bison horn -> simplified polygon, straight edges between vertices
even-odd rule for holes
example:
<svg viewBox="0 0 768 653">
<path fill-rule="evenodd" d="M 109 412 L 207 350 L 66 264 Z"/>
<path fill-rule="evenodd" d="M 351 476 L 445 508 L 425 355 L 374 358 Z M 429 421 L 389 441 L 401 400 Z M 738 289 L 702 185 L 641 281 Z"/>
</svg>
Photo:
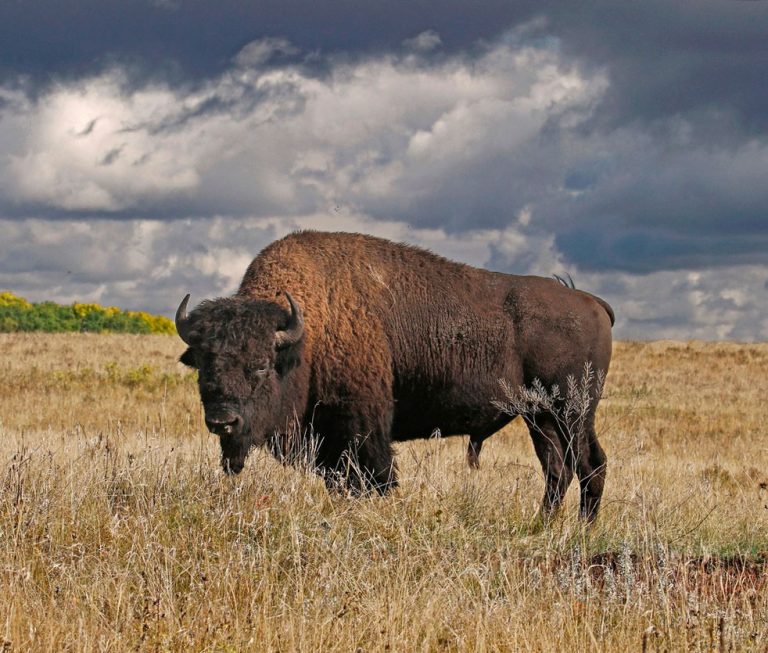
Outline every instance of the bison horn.
<svg viewBox="0 0 768 653">
<path fill-rule="evenodd" d="M 175 319 L 175 323 L 179 337 L 187 344 L 190 345 L 190 326 L 187 317 L 187 305 L 190 298 L 190 294 L 187 294 L 181 302 L 176 312 Z"/>
<path fill-rule="evenodd" d="M 298 342 L 302 338 L 304 327 L 304 322 L 302 312 L 300 308 L 288 292 L 284 292 L 291 308 L 291 316 L 285 330 L 277 330 L 275 337 L 275 344 L 278 349 L 292 345 Z"/>
</svg>

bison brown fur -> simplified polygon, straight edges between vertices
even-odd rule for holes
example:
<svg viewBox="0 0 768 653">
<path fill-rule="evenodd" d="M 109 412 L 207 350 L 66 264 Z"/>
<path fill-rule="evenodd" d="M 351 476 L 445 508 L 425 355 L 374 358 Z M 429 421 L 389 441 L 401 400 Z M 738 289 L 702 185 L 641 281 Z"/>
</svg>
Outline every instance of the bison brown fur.
<svg viewBox="0 0 768 653">
<path fill-rule="evenodd" d="M 199 386 L 207 427 L 220 437 L 224 470 L 239 473 L 250 448 L 277 441 L 299 419 L 301 436 L 311 440 L 315 466 L 331 487 L 341 480 L 352 492 L 385 491 L 397 484 L 392 441 L 428 437 L 438 429 L 442 435 L 469 434 L 468 463 L 477 467 L 483 440 L 514 419 L 491 401 L 499 396 L 499 378 L 514 387 L 539 381 L 546 386 L 565 387 L 568 376 L 578 377 L 586 363 L 605 374 L 611 357 L 612 310 L 603 300 L 550 279 L 496 273 L 453 262 L 418 248 L 360 234 L 298 232 L 273 243 L 253 259 L 235 296 L 203 302 L 187 316 L 185 298 L 177 314 L 178 332 L 189 347 L 180 360 L 199 371 Z M 555 415 L 540 414 L 529 428 L 546 480 L 542 510 L 548 514 L 559 506 L 575 472 L 581 483 L 581 515 L 592 520 L 599 510 L 607 460 L 594 431 L 594 414 L 599 397 L 593 397 L 579 434 L 565 433 Z"/>
</svg>

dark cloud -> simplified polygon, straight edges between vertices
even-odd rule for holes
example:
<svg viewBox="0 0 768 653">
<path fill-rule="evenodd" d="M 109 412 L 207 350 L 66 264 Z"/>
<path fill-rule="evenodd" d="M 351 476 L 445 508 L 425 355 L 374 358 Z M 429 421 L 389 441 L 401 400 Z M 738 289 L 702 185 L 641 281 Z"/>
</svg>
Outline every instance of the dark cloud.
<svg viewBox="0 0 768 653">
<path fill-rule="evenodd" d="M 228 67 L 232 58 L 249 42 L 268 37 L 285 39 L 304 52 L 367 54 L 400 48 L 402 42 L 430 29 L 440 36 L 442 46 L 452 50 L 469 47 L 480 39 L 493 39 L 510 26 L 527 19 L 536 3 L 489 0 L 471 6 L 460 0 L 431 1 L 419 0 L 394 5 L 386 0 L 309 2 L 305 0 L 261 0 L 252 4 L 238 0 L 181 0 L 174 2 L 107 0 L 83 0 L 63 3 L 52 0 L 13 1 L 0 3 L 0 73 L 6 80 L 23 74 L 42 84 L 58 77 L 72 78 L 92 74 L 116 61 L 130 67 L 136 78 L 163 78 L 180 83 L 216 76 Z"/>
<path fill-rule="evenodd" d="M 768 11 L 764 2 L 710 0 L 670 3 L 663 0 L 651 0 L 618 4 L 607 0 L 593 0 L 588 3 L 566 3 L 551 11 L 543 10 L 550 19 L 547 29 L 561 37 L 564 53 L 584 60 L 592 65 L 609 67 L 612 84 L 599 112 L 595 114 L 595 123 L 605 126 L 625 125 L 629 121 L 652 121 L 714 107 L 734 113 L 741 128 L 750 133 L 762 131 L 768 123 L 768 88 L 762 81 L 768 61 Z"/>
<path fill-rule="evenodd" d="M 403 43 L 420 44 L 423 55 L 472 51 L 480 41 L 492 41 L 517 26 L 537 19 L 524 35 L 528 41 L 556 37 L 566 57 L 589 67 L 610 69 L 612 84 L 594 123 L 611 127 L 635 120 L 651 121 L 712 107 L 733 112 L 740 127 L 750 134 L 765 128 L 768 117 L 768 88 L 763 81 L 768 62 L 768 14 L 765 3 L 716 0 L 670 3 L 664 0 L 618 3 L 608 0 L 542 2 L 487 0 L 468 4 L 462 0 L 420 0 L 393 4 L 387 0 L 310 2 L 303 0 L 262 0 L 256 4 L 230 0 L 141 1 L 95 0 L 63 3 L 52 0 L 13 1 L 0 3 L 0 79 L 13 80 L 22 77 L 35 86 L 60 78 L 75 78 L 93 74 L 118 62 L 136 79 L 161 78 L 177 83 L 196 83 L 223 73 L 243 46 L 262 38 L 282 39 L 291 44 L 281 56 L 304 58 L 311 52 L 360 56 L 399 50 Z"/>
<path fill-rule="evenodd" d="M 563 191 L 545 198 L 539 207 L 543 223 L 557 234 L 557 245 L 570 261 L 589 269 L 618 269 L 645 273 L 655 270 L 768 262 L 768 187 L 764 181 L 768 172 L 768 138 L 754 139 L 745 145 L 714 144 L 687 136 L 681 139 L 642 130 L 635 126 L 620 135 L 605 135 L 586 141 L 580 154 L 581 162 L 569 161 L 563 180 Z"/>
<path fill-rule="evenodd" d="M 600 228 L 590 231 L 581 230 L 572 232 L 564 231 L 555 238 L 556 245 L 568 261 L 586 270 L 617 270 L 636 273 L 646 273 L 660 269 L 693 269 L 701 266 L 702 261 L 718 266 L 752 264 L 764 264 L 767 258 L 768 244 L 768 235 L 762 234 L 757 237 L 748 235 L 726 236 L 714 239 L 701 238 L 692 233 L 681 236 L 666 235 L 648 230 L 644 231 L 622 230 L 615 229 L 613 233 L 606 233 L 610 228 L 609 224 L 605 229 Z"/>
</svg>

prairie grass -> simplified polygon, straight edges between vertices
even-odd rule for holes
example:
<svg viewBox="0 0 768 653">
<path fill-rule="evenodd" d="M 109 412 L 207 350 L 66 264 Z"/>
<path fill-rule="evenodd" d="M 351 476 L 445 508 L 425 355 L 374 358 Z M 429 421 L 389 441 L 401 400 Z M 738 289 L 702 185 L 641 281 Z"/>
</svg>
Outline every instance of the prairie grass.
<svg viewBox="0 0 768 653">
<path fill-rule="evenodd" d="M 544 483 L 524 426 L 514 423 L 485 443 L 478 472 L 465 467 L 466 438 L 419 441 L 397 447 L 402 487 L 383 500 L 329 496 L 319 478 L 279 464 L 262 451 L 253 453 L 241 476 L 227 479 L 218 469 L 218 442 L 205 431 L 194 376 L 176 361 L 184 346 L 172 336 L 0 335 L 0 650 L 79 651 L 547 651 L 766 650 L 768 635 L 768 345 L 691 342 L 617 343 L 599 414 L 598 430 L 610 461 L 604 505 L 595 526 L 586 530 L 576 518 L 578 496 L 572 488 L 561 517 L 545 528 L 535 518 Z"/>
</svg>

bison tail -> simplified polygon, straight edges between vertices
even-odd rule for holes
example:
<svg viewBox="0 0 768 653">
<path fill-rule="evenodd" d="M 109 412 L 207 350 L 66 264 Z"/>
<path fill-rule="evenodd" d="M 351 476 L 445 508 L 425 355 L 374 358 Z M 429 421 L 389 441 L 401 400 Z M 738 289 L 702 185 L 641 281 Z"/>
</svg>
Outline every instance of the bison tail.
<svg viewBox="0 0 768 653">
<path fill-rule="evenodd" d="M 607 313 L 610 319 L 611 326 L 614 326 L 615 322 L 615 315 L 613 310 L 611 306 L 604 300 L 598 297 L 593 296 L 596 301 L 602 306 Z"/>
<path fill-rule="evenodd" d="M 585 293 L 588 294 L 600 304 L 606 312 L 610 318 L 611 326 L 614 326 L 615 322 L 615 315 L 611 306 L 604 300 L 590 293 Z M 555 274 L 552 275 L 554 279 L 567 288 L 576 289 L 574 282 L 570 274 L 566 273 L 567 279 Z"/>
</svg>

